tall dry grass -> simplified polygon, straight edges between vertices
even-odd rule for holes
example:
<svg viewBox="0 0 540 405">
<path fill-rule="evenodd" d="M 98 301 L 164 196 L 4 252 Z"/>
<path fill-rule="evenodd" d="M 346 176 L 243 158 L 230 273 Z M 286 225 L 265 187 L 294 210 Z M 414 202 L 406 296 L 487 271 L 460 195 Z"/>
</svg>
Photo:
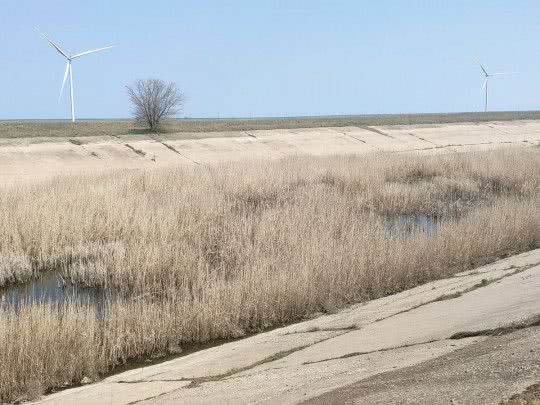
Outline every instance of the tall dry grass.
<svg viewBox="0 0 540 405">
<path fill-rule="evenodd" d="M 110 303 L 105 317 L 97 319 L 91 307 L 67 302 L 60 309 L 50 304 L 26 304 L 18 314 L 8 308 L 0 309 L 0 400 L 10 400 L 34 396 L 49 389 L 79 382 L 82 376 L 95 377 L 132 358 L 166 351 L 170 346 L 230 338 L 297 320 L 314 313 L 333 311 L 347 304 L 390 294 L 438 278 L 445 277 L 487 260 L 540 246 L 540 150 L 521 148 L 478 153 L 437 156 L 397 155 L 321 158 L 298 157 L 277 162 L 230 164 L 211 168 L 179 169 L 58 179 L 45 184 L 14 187 L 0 195 L 0 284 L 22 282 L 38 272 L 57 269 L 73 282 L 116 289 L 123 298 Z M 389 235 L 386 222 L 387 216 L 426 214 L 438 217 L 437 233 L 431 235 L 415 229 L 410 235 Z"/>
</svg>

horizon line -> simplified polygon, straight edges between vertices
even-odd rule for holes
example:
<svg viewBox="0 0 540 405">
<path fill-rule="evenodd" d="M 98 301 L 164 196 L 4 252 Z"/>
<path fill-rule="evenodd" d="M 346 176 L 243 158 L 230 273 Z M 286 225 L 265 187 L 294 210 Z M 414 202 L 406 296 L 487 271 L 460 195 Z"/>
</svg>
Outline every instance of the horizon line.
<svg viewBox="0 0 540 405">
<path fill-rule="evenodd" d="M 512 110 L 482 111 L 478 111 L 436 112 L 393 113 L 373 113 L 351 114 L 305 115 L 277 116 L 247 116 L 209 117 L 173 117 L 168 120 L 199 120 L 204 121 L 213 120 L 217 121 L 236 120 L 263 120 L 267 119 L 271 120 L 304 119 L 345 118 L 364 118 L 368 117 L 415 116 L 453 115 L 468 114 L 484 115 L 495 114 L 514 113 L 512 114 L 540 113 L 540 110 Z M 67 121 L 71 122 L 71 118 L 0 118 L 0 122 L 17 121 Z M 79 118 L 77 122 L 86 121 L 133 121 L 133 117 L 100 118 L 94 117 L 92 118 Z"/>
</svg>

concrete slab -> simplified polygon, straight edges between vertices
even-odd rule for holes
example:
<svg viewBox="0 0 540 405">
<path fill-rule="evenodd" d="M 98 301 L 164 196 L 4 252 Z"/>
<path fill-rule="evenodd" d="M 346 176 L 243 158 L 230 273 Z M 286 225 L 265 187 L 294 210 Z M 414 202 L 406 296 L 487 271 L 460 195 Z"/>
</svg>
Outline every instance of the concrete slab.
<svg viewBox="0 0 540 405">
<path fill-rule="evenodd" d="M 395 370 L 364 379 L 345 387 L 330 391 L 318 397 L 305 401 L 306 405 L 323 405 L 342 404 L 359 405 L 363 404 L 384 405 L 397 403 L 405 405 L 422 404 L 438 405 L 457 404 L 463 405 L 498 404 L 502 401 L 522 392 L 540 381 L 539 355 L 537 350 L 540 346 L 540 327 L 534 327 L 505 335 L 484 339 L 465 348 L 404 369 Z"/>
</svg>

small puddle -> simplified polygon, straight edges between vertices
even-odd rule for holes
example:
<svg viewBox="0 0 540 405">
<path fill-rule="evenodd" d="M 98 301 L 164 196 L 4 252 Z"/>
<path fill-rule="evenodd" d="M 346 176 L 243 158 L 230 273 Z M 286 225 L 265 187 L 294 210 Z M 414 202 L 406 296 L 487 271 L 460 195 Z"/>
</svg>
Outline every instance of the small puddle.
<svg viewBox="0 0 540 405">
<path fill-rule="evenodd" d="M 384 223 L 385 233 L 387 237 L 398 238 L 408 237 L 416 233 L 424 233 L 431 237 L 437 232 L 440 222 L 440 218 L 432 215 L 420 214 L 416 214 L 414 215 L 389 215 L 384 218 Z"/>
<path fill-rule="evenodd" d="M 89 287 L 73 284 L 63 279 L 59 272 L 49 271 L 42 273 L 36 278 L 24 283 L 0 288 L 0 306 L 12 308 L 16 311 L 24 304 L 39 303 L 62 304 L 66 302 L 84 305 L 89 305 L 95 308 L 97 316 L 101 318 L 103 315 L 105 307 L 114 297 L 112 290 L 104 288 Z"/>
</svg>

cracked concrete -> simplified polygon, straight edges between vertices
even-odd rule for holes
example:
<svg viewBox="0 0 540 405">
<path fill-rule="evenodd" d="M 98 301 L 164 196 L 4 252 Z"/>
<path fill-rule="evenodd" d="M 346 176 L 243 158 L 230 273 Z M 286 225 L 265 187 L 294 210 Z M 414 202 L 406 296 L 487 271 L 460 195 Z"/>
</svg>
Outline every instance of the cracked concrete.
<svg viewBox="0 0 540 405">
<path fill-rule="evenodd" d="M 340 327 L 325 327 L 321 328 L 316 326 L 313 326 L 305 330 L 299 330 L 285 333 L 284 335 L 294 334 L 305 333 L 316 333 L 320 332 L 337 331 L 346 331 L 357 330 L 361 328 L 357 325 L 353 323 L 352 325 Z"/>
<path fill-rule="evenodd" d="M 345 359 L 352 357 L 363 356 L 371 354 L 397 350 L 411 347 L 416 346 L 420 346 L 441 341 L 445 339 L 438 340 L 431 340 L 420 342 L 405 344 L 399 346 L 387 347 L 382 348 L 370 351 L 364 351 L 347 353 L 337 357 L 326 358 L 321 360 L 313 361 L 307 361 L 302 364 L 306 365 L 315 364 L 329 361 L 333 361 Z M 482 334 L 477 335 L 472 336 L 478 336 Z"/>
<path fill-rule="evenodd" d="M 407 405 L 419 404 L 440 405 L 456 404 L 463 405 L 501 404 L 503 400 L 511 398 L 524 400 L 540 380 L 540 366 L 538 352 L 540 340 L 540 326 L 518 330 L 512 333 L 480 340 L 464 347 L 428 361 L 406 368 L 384 372 L 304 401 L 306 405 L 361 405 L 365 404 L 376 405 L 400 404 Z"/>
<path fill-rule="evenodd" d="M 159 379 L 127 380 L 121 380 L 116 382 L 126 384 L 156 382 L 181 382 L 188 381 L 190 384 L 185 388 L 194 388 L 204 383 L 218 381 L 226 379 L 264 364 L 276 361 L 286 357 L 297 351 L 303 350 L 311 345 L 330 339 L 335 336 L 330 336 L 316 341 L 315 343 L 307 344 L 296 347 L 273 354 L 263 359 L 239 368 L 234 368 L 220 374 L 197 377 L 185 377 L 174 379 Z"/>
<path fill-rule="evenodd" d="M 378 127 L 370 126 L 364 126 L 366 127 L 362 127 L 362 128 L 367 130 L 384 136 L 389 138 L 394 139 L 394 136 L 391 135 L 382 131 L 383 130 L 376 128 Z"/>
<path fill-rule="evenodd" d="M 528 319 L 512 323 L 511 324 L 495 328 L 479 330 L 458 332 L 452 335 L 449 339 L 461 339 L 470 337 L 483 336 L 499 336 L 507 334 L 512 333 L 519 330 L 533 327 L 540 326 L 540 313 Z"/>
<path fill-rule="evenodd" d="M 336 314 L 320 316 L 304 322 L 190 354 L 164 363 L 115 375 L 97 383 L 56 393 L 42 399 L 41 404 L 74 403 L 83 405 L 106 404 L 294 404 L 313 398 L 314 403 L 343 403 L 338 400 L 345 398 L 352 403 L 364 403 L 359 396 L 367 392 L 363 382 L 378 381 L 384 377 L 403 380 L 405 371 L 425 369 L 426 365 L 435 364 L 446 373 L 456 374 L 437 359 L 449 357 L 461 358 L 460 353 L 478 348 L 475 354 L 487 347 L 496 350 L 491 342 L 495 339 L 507 339 L 510 343 L 515 335 L 529 336 L 522 342 L 528 351 L 537 349 L 540 332 L 535 335 L 526 335 L 528 330 L 539 330 L 537 317 L 540 313 L 540 249 L 492 263 L 447 279 L 435 281 L 391 296 L 352 306 Z M 521 375 L 515 366 L 513 392 L 494 390 L 498 395 L 509 395 L 520 391 L 533 384 L 531 373 Z M 390 390 L 385 398 L 384 384 L 378 384 L 373 396 L 383 403 L 391 403 L 395 392 Z M 424 397 L 412 398 L 410 403 L 426 403 L 422 399 L 437 396 L 427 381 L 421 386 Z M 484 385 L 490 386 L 503 383 L 496 375 L 488 374 Z M 469 353 L 466 361 L 474 368 L 473 355 Z M 406 389 L 414 393 L 413 383 L 409 381 Z M 479 355 L 478 363 L 486 358 Z M 458 369 L 461 363 L 453 362 Z"/>
<path fill-rule="evenodd" d="M 429 301 L 421 303 L 398 312 L 376 319 L 375 322 L 379 322 L 396 315 L 411 311 L 425 305 L 428 305 L 435 302 L 458 298 L 459 297 L 478 288 L 484 287 L 489 284 L 502 280 L 503 278 L 512 276 L 533 267 L 540 265 L 540 262 L 536 263 L 533 263 L 519 267 L 511 266 L 506 269 L 504 269 L 505 273 L 497 277 L 487 278 L 482 278 L 481 281 L 473 285 L 462 290 L 455 291 L 451 293 L 444 294 Z M 452 276 L 455 277 L 469 277 L 472 273 L 461 273 L 463 274 Z"/>
<path fill-rule="evenodd" d="M 196 165 L 200 165 L 201 164 L 197 161 L 185 155 L 180 152 L 173 146 L 161 140 L 157 139 L 154 138 L 156 142 L 164 146 L 168 149 L 174 153 L 191 162 Z"/>
<path fill-rule="evenodd" d="M 208 165 L 229 161 L 278 159 L 289 156 L 306 155 L 320 156 L 373 153 L 449 153 L 490 149 L 504 146 L 529 147 L 540 144 L 540 121 L 519 121 L 426 125 L 347 127 L 264 130 L 197 134 L 167 134 L 157 137 L 142 135 L 118 136 L 100 136 L 80 138 L 84 145 L 77 145 L 79 138 L 33 139 L 29 138 L 0 139 L 0 185 L 23 181 L 38 181 L 62 174 L 100 173 L 117 169 L 148 170 L 159 167 Z M 124 146 L 129 141 L 130 148 Z M 140 159 L 144 156 L 153 158 Z"/>
</svg>

